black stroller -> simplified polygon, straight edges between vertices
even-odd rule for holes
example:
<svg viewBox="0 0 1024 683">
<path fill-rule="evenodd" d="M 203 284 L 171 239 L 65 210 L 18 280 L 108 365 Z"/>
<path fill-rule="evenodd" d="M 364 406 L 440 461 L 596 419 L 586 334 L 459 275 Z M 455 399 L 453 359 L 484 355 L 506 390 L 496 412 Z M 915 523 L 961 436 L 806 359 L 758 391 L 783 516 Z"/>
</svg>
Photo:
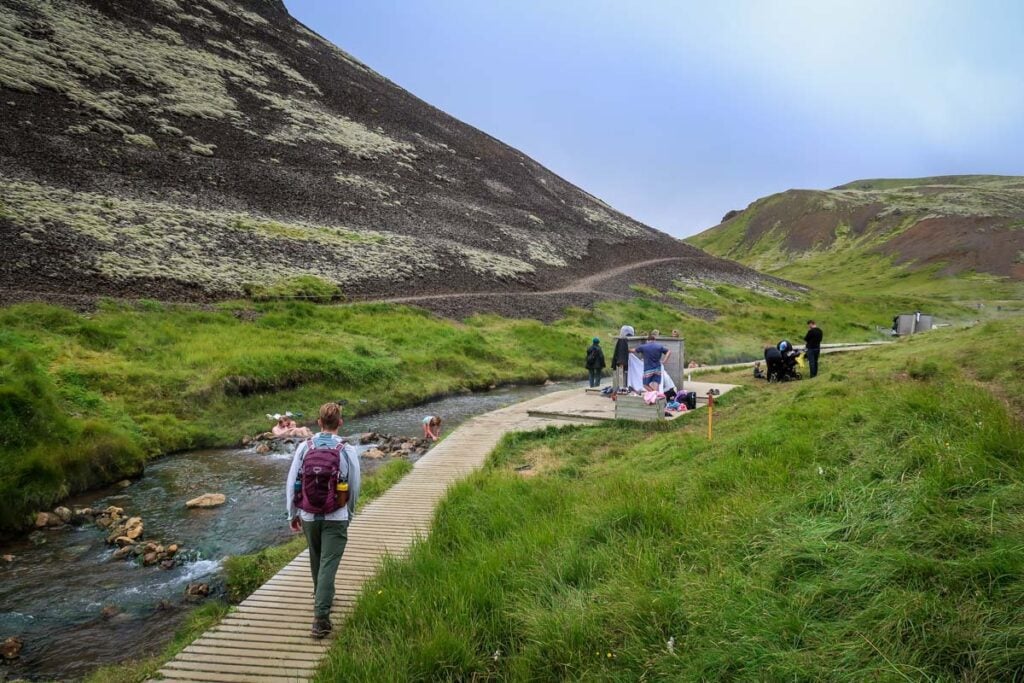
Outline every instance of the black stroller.
<svg viewBox="0 0 1024 683">
<path fill-rule="evenodd" d="M 781 340 L 776 347 L 766 347 L 764 355 L 767 368 L 767 378 L 769 382 L 781 382 L 802 379 L 798 364 L 799 352 L 793 348 L 792 344 L 787 340 Z"/>
</svg>

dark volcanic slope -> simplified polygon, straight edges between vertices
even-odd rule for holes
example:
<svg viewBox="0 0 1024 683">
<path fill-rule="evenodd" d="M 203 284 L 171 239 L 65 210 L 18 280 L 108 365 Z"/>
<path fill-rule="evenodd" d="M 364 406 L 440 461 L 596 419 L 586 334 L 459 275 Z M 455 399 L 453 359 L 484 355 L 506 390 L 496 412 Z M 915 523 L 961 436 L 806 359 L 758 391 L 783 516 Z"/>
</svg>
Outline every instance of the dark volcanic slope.
<svg viewBox="0 0 1024 683">
<path fill-rule="evenodd" d="M 551 289 L 611 264 L 675 255 L 698 257 L 696 250 L 622 215 L 515 150 L 433 108 L 367 68 L 291 18 L 279 0 L 0 0 L 0 289 L 202 299 L 237 294 L 246 282 L 266 283 L 306 273 L 339 283 L 347 293 L 361 296 L 418 292 Z"/>
<path fill-rule="evenodd" d="M 950 176 L 937 178 L 861 180 L 826 191 L 792 190 L 757 200 L 742 212 L 735 213 L 722 223 L 688 241 L 717 255 L 728 257 L 770 272 L 789 264 L 795 256 L 838 249 L 890 256 L 897 262 L 913 268 L 939 266 L 945 275 L 971 271 L 1024 280 L 1024 177 L 985 176 Z"/>
</svg>

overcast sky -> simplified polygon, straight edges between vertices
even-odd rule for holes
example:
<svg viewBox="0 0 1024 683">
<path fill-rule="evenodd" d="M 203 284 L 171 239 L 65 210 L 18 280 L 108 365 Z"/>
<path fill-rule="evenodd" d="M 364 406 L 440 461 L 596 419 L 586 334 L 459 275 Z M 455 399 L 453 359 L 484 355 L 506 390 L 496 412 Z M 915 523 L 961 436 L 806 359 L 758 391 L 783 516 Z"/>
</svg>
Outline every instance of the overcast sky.
<svg viewBox="0 0 1024 683">
<path fill-rule="evenodd" d="M 716 224 L 728 209 L 741 208 L 760 196 L 794 187 L 825 188 L 861 178 L 973 173 L 1024 174 L 1024 2 L 992 0 L 768 0 L 698 2 L 639 0 L 285 0 L 293 16 L 413 94 L 517 148 L 559 174 L 635 218 L 673 234 L 684 237 Z"/>
</svg>

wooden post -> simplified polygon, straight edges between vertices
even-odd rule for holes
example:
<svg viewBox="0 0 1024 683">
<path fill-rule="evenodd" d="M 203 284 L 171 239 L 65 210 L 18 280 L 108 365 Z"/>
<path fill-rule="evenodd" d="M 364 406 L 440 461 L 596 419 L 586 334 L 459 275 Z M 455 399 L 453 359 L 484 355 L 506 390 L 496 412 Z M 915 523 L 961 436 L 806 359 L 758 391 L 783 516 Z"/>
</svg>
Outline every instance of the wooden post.
<svg viewBox="0 0 1024 683">
<path fill-rule="evenodd" d="M 707 395 L 708 403 L 708 430 L 707 437 L 709 441 L 712 440 L 713 428 L 713 416 L 714 394 L 709 390 Z"/>
</svg>

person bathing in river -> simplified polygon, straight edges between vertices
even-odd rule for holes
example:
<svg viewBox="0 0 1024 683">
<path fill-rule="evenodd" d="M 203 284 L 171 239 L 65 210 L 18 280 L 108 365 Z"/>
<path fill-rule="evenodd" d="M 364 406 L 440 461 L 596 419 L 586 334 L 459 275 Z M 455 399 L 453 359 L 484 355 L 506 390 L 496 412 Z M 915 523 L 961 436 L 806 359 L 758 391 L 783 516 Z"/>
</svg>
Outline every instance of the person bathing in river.
<svg viewBox="0 0 1024 683">
<path fill-rule="evenodd" d="M 435 442 L 439 440 L 441 425 L 441 418 L 438 416 L 425 416 L 422 421 L 423 436 L 430 439 Z"/>
<path fill-rule="evenodd" d="M 307 427 L 297 425 L 290 412 L 283 415 L 279 414 L 275 414 L 271 417 L 276 420 L 276 424 L 272 427 L 271 432 L 275 438 L 283 439 L 286 438 L 308 438 L 314 435 Z"/>
<path fill-rule="evenodd" d="M 286 482 L 286 504 L 290 528 L 296 532 L 301 531 L 306 535 L 314 592 L 314 618 L 311 631 L 312 638 L 322 639 L 332 631 L 330 614 L 335 592 L 335 578 L 347 541 L 348 526 L 354 514 L 360 490 L 360 472 L 359 459 L 354 448 L 337 435 L 342 422 L 341 407 L 336 403 L 327 403 L 320 407 L 318 423 L 321 431 L 296 448 Z"/>
</svg>

